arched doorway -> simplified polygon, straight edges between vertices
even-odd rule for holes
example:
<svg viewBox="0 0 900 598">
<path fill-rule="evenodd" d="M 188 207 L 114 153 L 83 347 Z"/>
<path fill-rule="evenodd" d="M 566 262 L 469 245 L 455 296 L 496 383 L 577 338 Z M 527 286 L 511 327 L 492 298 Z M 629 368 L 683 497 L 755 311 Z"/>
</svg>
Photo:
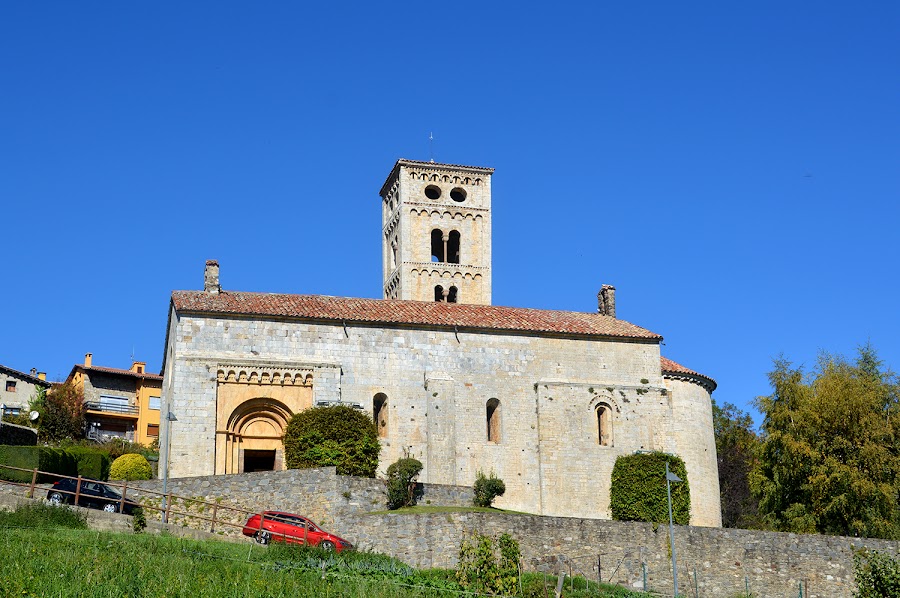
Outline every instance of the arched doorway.
<svg viewBox="0 0 900 598">
<path fill-rule="evenodd" d="M 284 470 L 283 449 L 283 436 L 288 422 L 293 414 L 282 402 L 269 398 L 255 398 L 246 401 L 237 406 L 228 418 L 225 452 L 226 456 L 225 473 L 242 473 L 256 471 Z"/>
</svg>

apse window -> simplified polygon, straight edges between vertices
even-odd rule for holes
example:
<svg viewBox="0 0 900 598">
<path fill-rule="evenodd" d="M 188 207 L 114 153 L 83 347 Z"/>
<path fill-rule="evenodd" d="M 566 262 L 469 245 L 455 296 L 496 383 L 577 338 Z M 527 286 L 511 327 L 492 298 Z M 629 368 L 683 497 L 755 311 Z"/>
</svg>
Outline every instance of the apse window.
<svg viewBox="0 0 900 598">
<path fill-rule="evenodd" d="M 441 189 L 434 185 L 430 185 L 425 188 L 424 192 L 427 198 L 432 200 L 436 200 L 440 198 L 441 194 Z"/>
<path fill-rule="evenodd" d="M 493 398 L 486 402 L 487 441 L 493 443 L 500 443 L 500 403 L 498 399 Z"/>
<path fill-rule="evenodd" d="M 609 405 L 604 404 L 600 404 L 595 408 L 597 431 L 597 441 L 600 446 L 612 446 L 612 411 Z"/>
<path fill-rule="evenodd" d="M 451 190 L 450 195 L 451 199 L 456 202 L 463 202 L 467 199 L 467 194 L 465 190 L 458 187 Z"/>
</svg>

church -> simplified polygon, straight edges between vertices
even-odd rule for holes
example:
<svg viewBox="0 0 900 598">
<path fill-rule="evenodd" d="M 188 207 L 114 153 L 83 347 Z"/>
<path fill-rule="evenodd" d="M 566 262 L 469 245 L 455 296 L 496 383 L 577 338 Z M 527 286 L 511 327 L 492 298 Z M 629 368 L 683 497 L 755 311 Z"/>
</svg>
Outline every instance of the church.
<svg viewBox="0 0 900 598">
<path fill-rule="evenodd" d="M 491 168 L 398 159 L 382 187 L 383 299 L 242 292 L 221 289 L 217 261 L 206 262 L 203 291 L 173 291 L 166 332 L 162 393 L 161 466 L 177 477 L 284 469 L 282 435 L 291 415 L 313 406 L 344 404 L 366 411 L 374 419 L 381 443 L 380 471 L 404 455 L 415 457 L 424 464 L 420 482 L 471 486 L 478 471 L 493 472 L 506 484 L 506 494 L 495 502 L 497 507 L 544 515 L 610 519 L 610 477 L 616 457 L 642 451 L 662 451 L 680 456 L 685 463 L 691 490 L 691 525 L 721 526 L 719 490 L 711 405 L 714 380 L 660 355 L 662 336 L 616 317 L 615 287 L 604 284 L 597 295 L 597 311 L 590 313 L 493 306 L 491 300 Z"/>
</svg>

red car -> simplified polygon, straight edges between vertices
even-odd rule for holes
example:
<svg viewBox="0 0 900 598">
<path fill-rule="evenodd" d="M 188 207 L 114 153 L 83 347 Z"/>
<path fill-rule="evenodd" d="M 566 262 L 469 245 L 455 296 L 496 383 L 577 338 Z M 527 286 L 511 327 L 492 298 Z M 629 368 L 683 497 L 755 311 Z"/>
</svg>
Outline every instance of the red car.
<svg viewBox="0 0 900 598">
<path fill-rule="evenodd" d="M 323 530 L 310 520 L 302 516 L 290 513 L 273 511 L 264 511 L 263 516 L 263 522 L 260 526 L 260 514 L 250 516 L 243 529 L 243 535 L 255 538 L 259 544 L 267 544 L 271 541 L 316 546 L 326 550 L 340 552 L 344 550 L 352 550 L 353 546 L 350 542 Z"/>
</svg>

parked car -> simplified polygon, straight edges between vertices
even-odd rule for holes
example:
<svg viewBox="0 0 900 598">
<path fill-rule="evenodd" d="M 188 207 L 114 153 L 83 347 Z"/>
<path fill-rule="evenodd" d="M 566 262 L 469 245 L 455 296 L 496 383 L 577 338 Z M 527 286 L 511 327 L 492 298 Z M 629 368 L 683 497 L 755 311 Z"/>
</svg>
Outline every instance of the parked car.
<svg viewBox="0 0 900 598">
<path fill-rule="evenodd" d="M 353 546 L 350 542 L 323 530 L 310 520 L 302 516 L 290 513 L 273 511 L 264 511 L 262 525 L 260 525 L 260 515 L 256 514 L 250 517 L 243 528 L 243 534 L 253 538 L 261 544 L 267 544 L 271 541 L 293 544 L 307 544 L 320 547 L 326 550 L 340 552 L 344 550 L 352 550 Z"/>
<path fill-rule="evenodd" d="M 118 512 L 122 503 L 122 495 L 114 489 L 99 481 L 82 478 L 80 489 L 78 493 L 78 506 L 99 509 L 110 513 Z M 58 505 L 75 503 L 75 499 L 77 480 L 70 478 L 61 478 L 55 482 L 48 491 L 47 500 L 52 503 Z M 139 504 L 126 499 L 124 503 L 123 513 L 129 515 L 133 514 L 134 509 L 139 508 Z"/>
</svg>

